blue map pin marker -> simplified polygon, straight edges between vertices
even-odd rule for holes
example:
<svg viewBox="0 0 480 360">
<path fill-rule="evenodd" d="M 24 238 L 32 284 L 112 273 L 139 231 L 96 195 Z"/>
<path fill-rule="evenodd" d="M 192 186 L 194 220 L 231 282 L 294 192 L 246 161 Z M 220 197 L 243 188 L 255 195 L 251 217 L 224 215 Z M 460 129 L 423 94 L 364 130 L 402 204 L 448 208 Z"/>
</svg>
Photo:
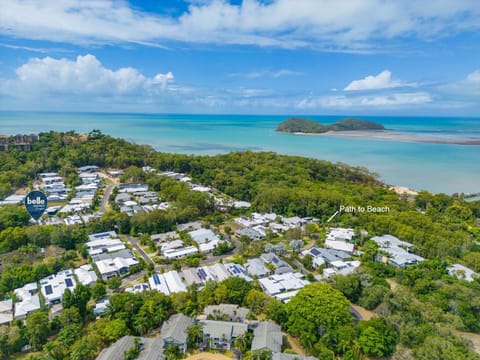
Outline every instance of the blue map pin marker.
<svg viewBox="0 0 480 360">
<path fill-rule="evenodd" d="M 47 197 L 43 192 L 35 190 L 31 192 L 26 196 L 25 201 L 25 206 L 30 215 L 36 220 L 40 218 L 45 211 L 47 207 Z"/>
</svg>

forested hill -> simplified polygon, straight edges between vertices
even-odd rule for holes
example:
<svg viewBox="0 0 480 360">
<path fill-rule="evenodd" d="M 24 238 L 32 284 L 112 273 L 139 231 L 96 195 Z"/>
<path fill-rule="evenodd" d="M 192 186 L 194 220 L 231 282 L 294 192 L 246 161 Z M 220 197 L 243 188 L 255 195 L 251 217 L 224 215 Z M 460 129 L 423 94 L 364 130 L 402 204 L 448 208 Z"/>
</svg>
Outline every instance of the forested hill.
<svg viewBox="0 0 480 360">
<path fill-rule="evenodd" d="M 31 152 L 25 152 L 15 149 L 0 158 L 0 197 L 12 193 L 14 189 L 31 183 L 38 173 L 46 171 L 56 171 L 69 182 L 74 180 L 77 167 L 90 164 L 102 167 L 126 168 L 126 173 L 132 174 L 132 181 L 142 181 L 158 187 L 156 175 L 142 173 L 141 166 L 148 165 L 160 170 L 171 170 L 188 174 L 197 182 L 214 187 L 240 200 L 251 201 L 256 211 L 273 211 L 285 215 L 314 216 L 325 222 L 341 205 L 354 206 L 389 206 L 390 212 L 381 214 L 369 213 L 341 213 L 334 219 L 341 225 L 366 229 L 371 235 L 389 233 L 415 244 L 419 254 L 427 257 L 446 256 L 464 259 L 466 263 L 480 270 L 480 253 L 474 250 L 474 243 L 480 239 L 475 226 L 475 218 L 480 216 L 480 202 L 467 203 L 460 197 L 454 197 L 441 194 L 435 196 L 424 191 L 413 201 L 400 198 L 397 194 L 389 190 L 368 170 L 330 162 L 299 157 L 279 155 L 274 153 L 238 152 L 213 156 L 193 156 L 176 154 L 158 153 L 149 146 L 133 144 L 121 139 L 116 139 L 96 131 L 86 135 L 53 132 L 40 134 L 40 140 L 35 143 Z"/>
<path fill-rule="evenodd" d="M 384 126 L 378 123 L 365 120 L 350 118 L 340 120 L 333 124 L 322 124 L 314 120 L 299 118 L 290 118 L 279 124 L 276 130 L 279 132 L 296 133 L 323 133 L 331 131 L 347 131 L 370 130 L 385 130 Z"/>
</svg>

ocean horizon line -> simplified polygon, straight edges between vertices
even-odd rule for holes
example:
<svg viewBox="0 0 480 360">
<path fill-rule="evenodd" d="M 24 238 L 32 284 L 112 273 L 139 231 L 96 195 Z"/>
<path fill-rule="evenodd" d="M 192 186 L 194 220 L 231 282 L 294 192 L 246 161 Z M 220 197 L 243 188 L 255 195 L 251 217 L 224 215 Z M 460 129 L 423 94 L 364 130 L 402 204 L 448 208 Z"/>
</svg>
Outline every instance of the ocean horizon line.
<svg viewBox="0 0 480 360">
<path fill-rule="evenodd" d="M 137 112 L 127 111 L 77 111 L 63 110 L 59 111 L 51 110 L 0 110 L 0 113 L 36 114 L 74 114 L 97 115 L 141 115 L 164 116 L 245 116 L 268 117 L 308 117 L 317 118 L 322 117 L 357 118 L 367 117 L 378 118 L 419 118 L 434 119 L 438 118 L 443 119 L 476 119 L 480 120 L 480 115 L 434 115 L 412 114 L 334 114 L 288 113 L 212 113 L 190 112 L 153 112 L 141 111 Z"/>
</svg>

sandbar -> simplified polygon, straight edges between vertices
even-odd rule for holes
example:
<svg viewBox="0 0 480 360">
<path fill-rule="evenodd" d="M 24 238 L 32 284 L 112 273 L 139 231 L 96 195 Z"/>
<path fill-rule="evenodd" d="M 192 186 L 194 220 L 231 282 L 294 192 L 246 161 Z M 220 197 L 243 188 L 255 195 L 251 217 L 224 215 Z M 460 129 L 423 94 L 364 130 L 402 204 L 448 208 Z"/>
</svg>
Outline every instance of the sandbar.
<svg viewBox="0 0 480 360">
<path fill-rule="evenodd" d="M 389 130 L 361 130 L 359 131 L 331 131 L 323 133 L 291 133 L 295 135 L 316 136 L 336 136 L 363 139 L 395 141 L 412 142 L 427 143 L 444 144 L 467 145 L 476 146 L 480 145 L 480 137 L 476 136 L 465 136 L 441 134 L 426 134 L 401 132 L 397 132 Z"/>
</svg>

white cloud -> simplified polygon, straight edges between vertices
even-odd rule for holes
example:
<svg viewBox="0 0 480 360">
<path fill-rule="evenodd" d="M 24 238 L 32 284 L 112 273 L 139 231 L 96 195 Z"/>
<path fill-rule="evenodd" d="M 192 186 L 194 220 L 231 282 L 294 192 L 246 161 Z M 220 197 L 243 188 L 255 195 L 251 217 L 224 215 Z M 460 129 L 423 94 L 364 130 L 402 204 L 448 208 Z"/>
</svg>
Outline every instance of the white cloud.
<svg viewBox="0 0 480 360">
<path fill-rule="evenodd" d="M 470 99 L 474 100 L 478 105 L 480 96 L 480 68 L 467 75 L 463 80 L 449 84 L 438 87 L 440 91 L 451 94 L 453 96 L 459 96 L 465 99 L 465 100 Z"/>
<path fill-rule="evenodd" d="M 378 108 L 396 108 L 405 106 L 409 106 L 425 104 L 433 101 L 431 95 L 425 92 L 415 92 L 411 93 L 395 93 L 387 95 L 359 96 L 353 96 L 349 97 L 344 95 L 332 96 L 309 97 L 301 100 L 296 104 L 296 108 L 303 109 L 340 108 L 345 109 L 356 109 L 369 108 L 373 109 Z"/>
<path fill-rule="evenodd" d="M 50 53 L 69 53 L 72 51 L 68 50 L 59 48 L 40 48 L 36 47 L 22 46 L 5 43 L 0 43 L 0 47 L 8 48 L 13 49 L 19 50 L 23 50 L 45 54 Z"/>
<path fill-rule="evenodd" d="M 232 4 L 226 0 L 196 1 L 191 2 L 187 11 L 178 17 L 151 14 L 132 8 L 127 2 L 110 0 L 68 0 L 48 1 L 26 0 L 2 0 L 0 34 L 20 38 L 37 39 L 85 44 L 136 43 L 161 47 L 164 41 L 178 41 L 191 43 L 240 44 L 260 46 L 274 46 L 288 48 L 306 46 L 335 51 L 341 50 L 360 51 L 371 48 L 371 44 L 379 40 L 390 40 L 401 37 L 414 37 L 429 40 L 439 36 L 447 36 L 466 31 L 477 31 L 480 27 L 480 7 L 477 0 L 414 0 L 394 1 L 372 0 L 272 0 L 267 2 L 258 0 L 245 0 L 239 5 Z"/>
<path fill-rule="evenodd" d="M 354 80 L 343 89 L 346 91 L 371 90 L 375 90 L 393 88 L 411 86 L 417 86 L 413 83 L 406 83 L 399 80 L 392 80 L 391 73 L 389 70 L 385 70 L 376 75 L 370 75 L 360 80 Z"/>
<path fill-rule="evenodd" d="M 247 73 L 233 73 L 229 75 L 232 77 L 242 77 L 254 79 L 261 78 L 278 78 L 288 76 L 300 76 L 305 74 L 302 72 L 285 69 L 280 69 L 282 70 L 274 71 L 267 70 L 261 71 L 255 71 Z"/>
<path fill-rule="evenodd" d="M 103 66 L 95 56 L 89 54 L 84 56 L 78 56 L 75 60 L 63 59 L 55 59 L 50 57 L 40 58 L 32 58 L 26 63 L 16 69 L 17 78 L 5 81 L 3 87 L 3 92 L 19 96 L 57 94 L 63 95 L 102 96 L 115 96 L 138 95 L 158 92 L 165 88 L 174 78 L 173 73 L 158 74 L 151 78 L 145 76 L 136 69 L 129 67 L 112 70 Z"/>
</svg>

